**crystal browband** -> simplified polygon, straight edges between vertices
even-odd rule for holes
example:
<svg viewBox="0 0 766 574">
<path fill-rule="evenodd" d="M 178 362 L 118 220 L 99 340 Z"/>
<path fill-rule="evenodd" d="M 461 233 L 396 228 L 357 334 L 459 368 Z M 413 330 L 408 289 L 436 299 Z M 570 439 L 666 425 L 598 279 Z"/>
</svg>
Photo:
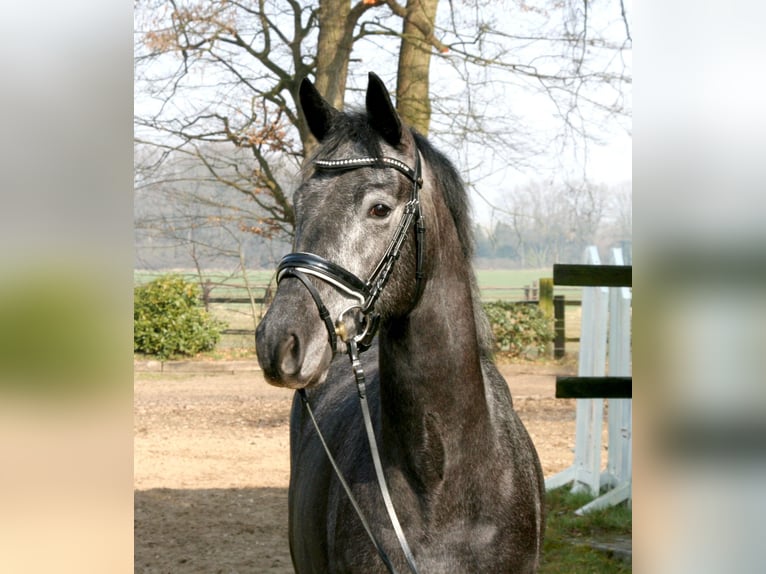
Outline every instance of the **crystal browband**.
<svg viewBox="0 0 766 574">
<path fill-rule="evenodd" d="M 363 157 L 356 158 L 329 160 L 315 160 L 314 164 L 318 169 L 327 170 L 355 169 L 363 167 L 390 167 L 399 171 L 409 178 L 411 181 L 416 182 L 416 177 L 415 172 L 404 162 L 395 158 L 389 157 Z"/>
</svg>

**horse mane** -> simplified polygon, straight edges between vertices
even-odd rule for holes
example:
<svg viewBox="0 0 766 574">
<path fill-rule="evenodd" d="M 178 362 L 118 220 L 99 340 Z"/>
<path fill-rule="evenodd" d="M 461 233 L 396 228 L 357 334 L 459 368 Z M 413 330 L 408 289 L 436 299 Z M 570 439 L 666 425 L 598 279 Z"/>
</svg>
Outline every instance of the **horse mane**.
<svg viewBox="0 0 766 574">
<path fill-rule="evenodd" d="M 432 145 L 427 138 L 415 130 L 411 129 L 412 134 L 424 160 L 429 167 L 436 180 L 436 187 L 441 190 L 445 202 L 451 214 L 465 258 L 470 264 L 474 253 L 474 243 L 471 211 L 467 193 L 463 182 L 457 170 L 449 159 Z"/>
<path fill-rule="evenodd" d="M 412 134 L 426 164 L 428 164 L 438 187 L 441 191 L 445 202 L 452 217 L 467 265 L 472 265 L 474 251 L 474 244 L 473 221 L 467 192 L 464 183 L 457 170 L 449 159 L 429 142 L 426 137 L 411 128 Z M 472 268 L 469 273 L 474 315 L 480 352 L 484 358 L 491 357 L 494 338 L 490 324 L 481 304 L 481 298 L 477 280 Z"/>
</svg>

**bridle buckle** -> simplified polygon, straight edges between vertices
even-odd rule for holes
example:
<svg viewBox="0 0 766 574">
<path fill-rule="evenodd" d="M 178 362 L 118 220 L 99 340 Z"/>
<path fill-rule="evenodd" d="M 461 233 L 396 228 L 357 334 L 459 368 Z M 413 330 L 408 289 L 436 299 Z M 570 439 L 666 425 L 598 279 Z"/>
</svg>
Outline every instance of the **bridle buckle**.
<svg viewBox="0 0 766 574">
<path fill-rule="evenodd" d="M 339 315 L 335 322 L 335 333 L 342 342 L 347 344 L 351 341 L 355 342 L 361 351 L 367 350 L 371 346 L 372 340 L 377 330 L 380 318 L 379 314 L 372 312 L 365 313 L 361 305 L 352 305 L 343 310 Z"/>
</svg>

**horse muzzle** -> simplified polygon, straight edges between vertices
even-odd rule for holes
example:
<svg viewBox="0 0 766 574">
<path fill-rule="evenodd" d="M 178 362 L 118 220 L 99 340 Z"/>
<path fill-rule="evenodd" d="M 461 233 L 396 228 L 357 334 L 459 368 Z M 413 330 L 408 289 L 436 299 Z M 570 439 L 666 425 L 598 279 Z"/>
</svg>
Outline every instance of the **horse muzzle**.
<svg viewBox="0 0 766 574">
<path fill-rule="evenodd" d="M 268 311 L 259 324 L 256 331 L 256 347 L 257 357 L 267 382 L 273 385 L 295 389 L 311 387 L 321 382 L 325 377 L 333 355 L 333 350 L 329 344 L 320 321 L 306 319 L 307 302 L 299 289 L 280 289 Z"/>
</svg>

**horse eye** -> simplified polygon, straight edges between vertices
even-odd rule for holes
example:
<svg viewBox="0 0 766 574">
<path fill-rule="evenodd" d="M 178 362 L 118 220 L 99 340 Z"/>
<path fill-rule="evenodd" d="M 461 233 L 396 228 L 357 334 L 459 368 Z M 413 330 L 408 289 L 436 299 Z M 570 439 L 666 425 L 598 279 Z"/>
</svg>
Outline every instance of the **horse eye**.
<svg viewBox="0 0 766 574">
<path fill-rule="evenodd" d="M 370 209 L 369 214 L 374 217 L 379 218 L 383 218 L 387 216 L 391 212 L 391 208 L 383 204 L 376 204 Z"/>
</svg>

